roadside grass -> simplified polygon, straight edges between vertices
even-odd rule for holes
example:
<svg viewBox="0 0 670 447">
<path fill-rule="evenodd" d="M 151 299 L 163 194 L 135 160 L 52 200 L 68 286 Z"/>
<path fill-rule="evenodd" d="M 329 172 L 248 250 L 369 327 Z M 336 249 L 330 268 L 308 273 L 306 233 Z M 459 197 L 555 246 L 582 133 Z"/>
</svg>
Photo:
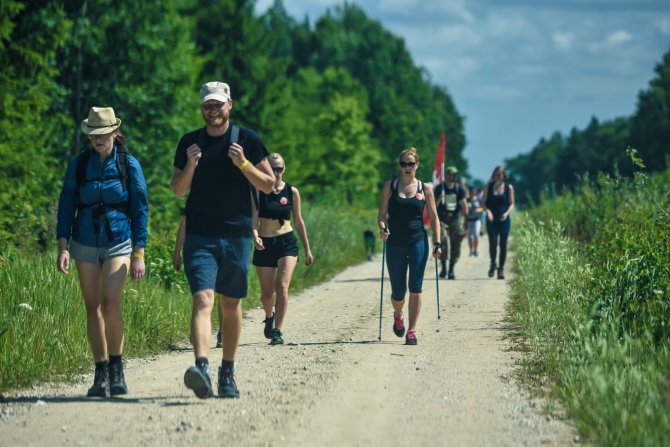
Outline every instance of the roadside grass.
<svg viewBox="0 0 670 447">
<path fill-rule="evenodd" d="M 530 212 L 516 228 L 515 237 L 517 278 L 512 282 L 513 296 L 510 310 L 512 319 L 521 329 L 530 354 L 524 367 L 525 377 L 560 401 L 587 442 L 604 446 L 666 446 L 670 437 L 670 229 L 665 212 L 669 203 L 668 184 L 653 178 L 647 182 L 600 178 L 596 184 L 585 186 L 581 191 L 555 199 Z"/>
<path fill-rule="evenodd" d="M 68 276 L 62 275 L 56 271 L 55 249 L 43 253 L 9 252 L 0 254 L 0 392 L 30 386 L 42 381 L 74 380 L 80 373 L 92 371 L 92 361 L 86 333 L 86 317 L 74 263 Z M 124 357 L 139 357 L 167 351 L 188 340 L 190 324 L 191 304 L 190 293 L 183 272 L 173 272 L 171 263 L 175 232 L 151 235 L 147 252 L 147 278 L 137 282 L 127 280 L 122 304 L 125 326 Z M 292 294 L 323 281 L 347 267 L 366 260 L 362 235 L 365 228 L 374 227 L 376 211 L 352 209 L 333 209 L 309 204 L 303 211 L 315 263 L 309 267 L 304 266 L 304 250 L 300 247 L 300 262 L 294 274 L 291 289 Z M 255 271 L 252 266 L 249 273 L 249 295 L 243 302 L 244 310 L 260 306 L 260 293 Z M 212 320 L 216 323 L 216 311 Z"/>
</svg>

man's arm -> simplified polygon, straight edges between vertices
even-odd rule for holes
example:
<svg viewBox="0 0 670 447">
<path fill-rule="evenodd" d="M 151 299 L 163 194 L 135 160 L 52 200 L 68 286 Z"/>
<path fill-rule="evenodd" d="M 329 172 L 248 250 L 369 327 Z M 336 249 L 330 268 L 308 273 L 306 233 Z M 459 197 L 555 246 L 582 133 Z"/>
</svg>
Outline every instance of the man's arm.
<svg viewBox="0 0 670 447">
<path fill-rule="evenodd" d="M 228 155 L 236 166 L 240 169 L 247 180 L 257 189 L 267 194 L 271 193 L 274 184 L 275 178 L 270 165 L 269 161 L 265 158 L 255 165 L 251 164 L 245 157 L 243 148 L 237 143 L 233 143 L 229 148 Z"/>
<path fill-rule="evenodd" d="M 187 148 L 187 163 L 182 170 L 176 167 L 170 182 L 171 187 L 176 196 L 181 197 L 187 194 L 190 189 L 194 173 L 195 170 L 202 155 L 202 150 L 195 144 L 193 144 Z"/>
</svg>

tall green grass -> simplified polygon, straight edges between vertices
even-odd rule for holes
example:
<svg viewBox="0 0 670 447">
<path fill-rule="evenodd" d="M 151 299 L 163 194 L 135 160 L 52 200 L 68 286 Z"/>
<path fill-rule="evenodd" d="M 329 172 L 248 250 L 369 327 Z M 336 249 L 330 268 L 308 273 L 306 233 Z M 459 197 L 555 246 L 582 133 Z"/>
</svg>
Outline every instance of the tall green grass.
<svg viewBox="0 0 670 447">
<path fill-rule="evenodd" d="M 596 183 L 582 186 L 582 190 L 545 203 L 526 218 L 515 234 L 519 275 L 513 283 L 513 318 L 520 324 L 531 348 L 531 360 L 526 367 L 531 376 L 548 378 L 553 387 L 552 394 L 562 402 L 586 439 L 602 446 L 666 446 L 670 437 L 670 285 L 670 227 L 664 213 L 669 201 L 668 183 L 653 179 L 649 181 L 601 178 Z"/>
<path fill-rule="evenodd" d="M 74 264 L 70 275 L 65 276 L 56 271 L 55 248 L 46 253 L 36 254 L 9 252 L 0 255 L 0 392 L 15 388 L 29 386 L 41 380 L 67 380 L 93 368 L 86 332 L 86 316 Z M 174 232 L 151 235 L 147 252 L 147 277 L 140 282 L 127 281 L 122 303 L 125 326 L 125 355 L 135 357 L 170 350 L 174 344 L 188 339 L 191 308 L 190 292 L 183 272 L 172 271 L 171 256 L 174 246 Z M 291 289 L 293 293 L 323 281 L 344 268 L 363 261 L 365 257 L 362 234 L 365 227 L 374 227 L 376 211 L 355 209 L 337 210 L 305 204 L 304 217 L 315 262 L 309 267 L 304 266 L 304 252 L 301 246 L 300 262 L 294 274 Z M 245 309 L 260 306 L 260 293 L 256 273 L 252 267 L 249 276 L 249 295 L 243 303 Z M 216 322 L 216 311 L 212 318 Z"/>
</svg>

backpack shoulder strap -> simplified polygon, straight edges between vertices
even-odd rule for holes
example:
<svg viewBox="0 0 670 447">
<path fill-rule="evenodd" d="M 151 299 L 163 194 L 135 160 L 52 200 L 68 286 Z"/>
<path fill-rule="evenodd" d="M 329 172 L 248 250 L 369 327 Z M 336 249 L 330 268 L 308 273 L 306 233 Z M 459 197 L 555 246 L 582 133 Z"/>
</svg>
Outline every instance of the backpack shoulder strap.
<svg viewBox="0 0 670 447">
<path fill-rule="evenodd" d="M 230 142 L 231 144 L 240 142 L 239 141 L 239 134 L 240 130 L 239 126 L 236 125 L 231 123 L 231 131 Z"/>
<path fill-rule="evenodd" d="M 117 147 L 116 160 L 116 166 L 119 174 L 123 189 L 126 192 L 129 188 L 129 176 L 130 172 L 129 163 L 129 154 L 128 149 L 124 146 L 118 143 Z"/>
<path fill-rule="evenodd" d="M 81 152 L 77 160 L 76 171 L 76 177 L 77 187 L 80 188 L 86 182 L 87 176 L 87 170 L 88 162 L 90 158 L 92 153 L 92 149 L 88 148 Z"/>
</svg>

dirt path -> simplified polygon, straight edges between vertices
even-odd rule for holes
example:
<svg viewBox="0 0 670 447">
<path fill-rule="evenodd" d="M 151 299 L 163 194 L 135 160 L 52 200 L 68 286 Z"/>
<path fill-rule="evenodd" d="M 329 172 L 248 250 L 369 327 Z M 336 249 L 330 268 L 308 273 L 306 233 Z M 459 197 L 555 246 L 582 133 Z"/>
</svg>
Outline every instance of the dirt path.
<svg viewBox="0 0 670 447">
<path fill-rule="evenodd" d="M 183 373 L 193 360 L 190 347 L 160 357 L 129 361 L 125 373 L 131 394 L 122 399 L 94 400 L 83 397 L 92 378 L 86 376 L 79 385 L 43 387 L 7 394 L 0 401 L 0 445 L 40 446 L 105 445 L 154 446 L 210 445 L 255 446 L 528 446 L 572 445 L 576 432 L 569 421 L 542 413 L 543 403 L 529 397 L 512 379 L 517 355 L 510 350 L 509 327 L 503 320 L 508 282 L 486 278 L 487 256 L 467 257 L 467 242 L 463 244 L 465 255 L 457 266 L 456 281 L 440 280 L 441 320 L 437 319 L 434 262 L 430 258 L 424 282 L 424 301 L 418 331 L 419 346 L 407 346 L 392 333 L 392 309 L 385 300 L 381 343 L 378 339 L 380 257 L 347 270 L 328 282 L 292 298 L 284 331 L 288 345 L 271 347 L 262 336 L 262 312 L 254 309 L 247 314 L 237 364 L 237 380 L 242 396 L 239 400 L 198 399 L 182 384 Z M 210 354 L 211 365 L 218 365 L 221 355 L 219 349 Z M 390 288 L 387 278 L 384 291 L 388 300 Z M 480 252 L 487 253 L 485 240 Z"/>
</svg>

